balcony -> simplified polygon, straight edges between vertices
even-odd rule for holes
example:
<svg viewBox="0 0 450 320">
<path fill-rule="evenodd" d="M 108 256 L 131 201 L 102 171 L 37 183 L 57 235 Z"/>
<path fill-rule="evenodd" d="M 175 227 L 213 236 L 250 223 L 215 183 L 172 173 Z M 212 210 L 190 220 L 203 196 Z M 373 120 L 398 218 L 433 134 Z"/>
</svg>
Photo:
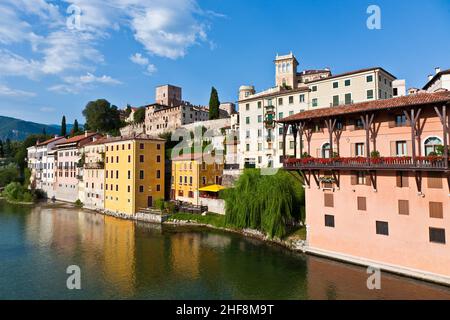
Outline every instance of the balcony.
<svg viewBox="0 0 450 320">
<path fill-rule="evenodd" d="M 415 161 L 413 161 L 412 157 L 404 156 L 406 157 L 387 157 L 369 158 L 362 157 L 340 158 L 303 158 L 299 159 L 293 158 L 289 158 L 284 161 L 283 167 L 287 170 L 372 170 L 412 170 L 435 171 L 449 171 L 449 161 L 440 156 L 416 157 Z"/>
</svg>

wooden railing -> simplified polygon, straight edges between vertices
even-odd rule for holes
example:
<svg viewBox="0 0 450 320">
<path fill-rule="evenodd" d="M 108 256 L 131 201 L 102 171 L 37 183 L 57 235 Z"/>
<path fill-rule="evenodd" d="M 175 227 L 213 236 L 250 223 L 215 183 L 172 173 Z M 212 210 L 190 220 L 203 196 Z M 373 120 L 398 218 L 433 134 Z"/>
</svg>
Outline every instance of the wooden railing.
<svg viewBox="0 0 450 320">
<path fill-rule="evenodd" d="M 413 161 L 412 157 L 389 157 L 367 158 L 363 157 L 335 158 L 311 158 L 313 157 L 299 159 L 293 158 L 284 159 L 283 167 L 288 170 L 309 169 L 389 169 L 393 170 L 398 169 L 418 169 L 441 170 L 449 170 L 449 161 L 442 157 L 438 156 L 418 157 Z"/>
</svg>

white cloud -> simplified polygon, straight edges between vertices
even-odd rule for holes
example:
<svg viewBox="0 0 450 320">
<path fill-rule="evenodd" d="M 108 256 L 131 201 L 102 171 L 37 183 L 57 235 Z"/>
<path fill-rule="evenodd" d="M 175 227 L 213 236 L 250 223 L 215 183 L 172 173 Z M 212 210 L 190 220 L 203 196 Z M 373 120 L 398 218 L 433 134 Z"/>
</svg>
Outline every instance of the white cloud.
<svg viewBox="0 0 450 320">
<path fill-rule="evenodd" d="M 21 90 L 13 89 L 5 85 L 0 84 L 0 96 L 11 97 L 17 97 L 22 98 L 33 97 L 37 95 L 33 92 L 30 92 Z"/>
<path fill-rule="evenodd" d="M 86 73 L 88 74 L 76 77 L 72 76 L 62 78 L 64 83 L 52 86 L 47 89 L 51 91 L 63 94 L 77 94 L 83 91 L 93 89 L 95 84 L 112 85 L 117 85 L 122 84 L 122 82 L 109 76 L 104 75 L 102 76 L 96 76 L 90 73 Z"/>
<path fill-rule="evenodd" d="M 130 57 L 130 60 L 134 63 L 143 66 L 145 66 L 149 64 L 149 60 L 146 58 L 141 55 L 143 54 L 137 53 L 136 53 Z"/>
<path fill-rule="evenodd" d="M 136 53 L 130 57 L 130 60 L 134 63 L 139 65 L 145 67 L 145 74 L 149 75 L 153 75 L 157 70 L 156 66 L 155 65 L 150 63 L 148 58 L 147 58 L 143 56 L 139 53 Z"/>
</svg>

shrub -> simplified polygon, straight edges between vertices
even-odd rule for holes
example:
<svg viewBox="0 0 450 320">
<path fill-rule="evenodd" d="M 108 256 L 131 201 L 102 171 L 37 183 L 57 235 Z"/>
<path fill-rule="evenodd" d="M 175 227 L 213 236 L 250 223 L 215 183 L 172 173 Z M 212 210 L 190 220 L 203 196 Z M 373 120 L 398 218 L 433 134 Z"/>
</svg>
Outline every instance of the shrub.
<svg viewBox="0 0 450 320">
<path fill-rule="evenodd" d="M 154 207 L 162 211 L 164 211 L 165 207 L 165 204 L 164 199 L 160 198 L 161 199 L 156 199 L 154 203 Z"/>
<path fill-rule="evenodd" d="M 79 208 L 83 207 L 84 204 L 82 203 L 80 199 L 77 199 L 74 204 L 76 205 L 74 206 L 81 207 Z"/>
<path fill-rule="evenodd" d="M 30 190 L 27 189 L 19 183 L 17 182 L 10 182 L 5 188 L 2 194 L 5 198 L 11 201 L 20 202 L 34 202 L 35 198 L 34 194 L 32 194 Z"/>
<path fill-rule="evenodd" d="M 372 150 L 370 154 L 371 158 L 379 158 L 380 156 L 380 155 L 379 151 L 375 150 Z"/>
</svg>

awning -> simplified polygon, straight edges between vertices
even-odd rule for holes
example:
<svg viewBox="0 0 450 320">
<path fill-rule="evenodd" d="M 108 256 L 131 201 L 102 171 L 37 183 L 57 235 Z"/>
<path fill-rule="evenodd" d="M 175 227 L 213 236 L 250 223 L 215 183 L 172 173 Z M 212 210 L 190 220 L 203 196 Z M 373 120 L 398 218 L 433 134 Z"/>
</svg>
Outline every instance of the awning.
<svg viewBox="0 0 450 320">
<path fill-rule="evenodd" d="M 212 192 L 217 193 L 222 190 L 227 188 L 220 185 L 215 184 L 213 185 L 207 186 L 199 189 L 199 191 L 206 192 Z"/>
</svg>

